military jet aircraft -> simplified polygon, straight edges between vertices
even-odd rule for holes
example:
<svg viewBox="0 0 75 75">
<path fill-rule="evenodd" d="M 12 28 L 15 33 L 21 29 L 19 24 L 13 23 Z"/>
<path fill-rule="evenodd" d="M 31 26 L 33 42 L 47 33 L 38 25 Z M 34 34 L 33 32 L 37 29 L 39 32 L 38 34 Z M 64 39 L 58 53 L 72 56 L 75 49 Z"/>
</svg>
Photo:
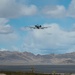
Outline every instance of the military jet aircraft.
<svg viewBox="0 0 75 75">
<path fill-rule="evenodd" d="M 36 24 L 38 25 L 36 25 L 29 27 L 24 27 L 26 30 L 26 28 L 35 29 L 45 29 L 51 27 L 49 26 L 43 26 Z"/>
</svg>

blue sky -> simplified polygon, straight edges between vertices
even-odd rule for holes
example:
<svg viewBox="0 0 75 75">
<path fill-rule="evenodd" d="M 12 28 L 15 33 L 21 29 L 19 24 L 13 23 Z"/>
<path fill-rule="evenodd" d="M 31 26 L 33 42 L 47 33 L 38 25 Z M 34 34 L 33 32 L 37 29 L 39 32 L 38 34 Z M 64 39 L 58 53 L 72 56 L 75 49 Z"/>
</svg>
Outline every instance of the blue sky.
<svg viewBox="0 0 75 75">
<path fill-rule="evenodd" d="M 0 0 L 0 50 L 2 51 L 6 50 L 13 51 L 26 51 L 31 52 L 35 54 L 43 54 L 56 53 L 56 54 L 60 53 L 74 52 L 75 50 L 75 0 L 43 0 Z M 43 26 L 50 26 L 50 28 L 42 30 L 27 30 L 23 28 L 25 27 L 34 26 L 36 24 L 41 24 Z"/>
</svg>

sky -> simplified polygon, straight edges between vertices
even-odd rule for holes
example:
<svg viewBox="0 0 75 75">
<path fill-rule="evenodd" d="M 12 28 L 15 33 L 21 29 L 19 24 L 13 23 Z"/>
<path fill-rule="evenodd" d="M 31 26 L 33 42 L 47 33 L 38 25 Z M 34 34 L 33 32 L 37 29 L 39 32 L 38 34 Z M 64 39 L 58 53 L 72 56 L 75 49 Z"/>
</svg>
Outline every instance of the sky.
<svg viewBox="0 0 75 75">
<path fill-rule="evenodd" d="M 0 51 L 18 51 L 23 52 L 25 51 L 30 52 L 36 54 L 51 54 L 49 53 L 59 54 L 66 53 L 75 52 L 75 0 L 0 0 Z M 31 30 L 29 29 L 25 29 L 25 27 L 32 27 L 37 24 L 48 27 L 50 28 L 44 29 L 35 29 Z"/>
</svg>

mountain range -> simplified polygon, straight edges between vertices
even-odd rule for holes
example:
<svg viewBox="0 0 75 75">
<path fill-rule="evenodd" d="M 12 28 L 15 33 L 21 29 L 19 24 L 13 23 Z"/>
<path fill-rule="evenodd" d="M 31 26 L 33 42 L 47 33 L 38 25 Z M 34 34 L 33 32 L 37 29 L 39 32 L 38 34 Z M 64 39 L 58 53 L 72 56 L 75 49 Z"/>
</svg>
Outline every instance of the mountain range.
<svg viewBox="0 0 75 75">
<path fill-rule="evenodd" d="M 0 65 L 74 65 L 75 63 L 75 52 L 62 54 L 52 54 L 42 55 L 38 54 L 36 55 L 32 53 L 28 52 L 22 52 L 12 51 L 14 52 L 10 51 L 0 51 Z"/>
</svg>

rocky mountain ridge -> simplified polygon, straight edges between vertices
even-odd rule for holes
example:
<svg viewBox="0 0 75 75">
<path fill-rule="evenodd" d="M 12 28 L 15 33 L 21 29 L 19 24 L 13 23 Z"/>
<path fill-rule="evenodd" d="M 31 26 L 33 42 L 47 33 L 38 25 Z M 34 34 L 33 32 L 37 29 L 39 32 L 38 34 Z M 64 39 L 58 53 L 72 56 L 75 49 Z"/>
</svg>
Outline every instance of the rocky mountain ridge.
<svg viewBox="0 0 75 75">
<path fill-rule="evenodd" d="M 8 51 L 0 51 L 0 65 L 74 65 L 75 63 L 75 52 L 62 54 L 51 54 L 43 55 L 37 54 L 39 55 L 34 55 L 33 53 L 27 52 L 20 52 L 14 51 L 16 52 L 12 51 L 14 52 Z"/>
</svg>

